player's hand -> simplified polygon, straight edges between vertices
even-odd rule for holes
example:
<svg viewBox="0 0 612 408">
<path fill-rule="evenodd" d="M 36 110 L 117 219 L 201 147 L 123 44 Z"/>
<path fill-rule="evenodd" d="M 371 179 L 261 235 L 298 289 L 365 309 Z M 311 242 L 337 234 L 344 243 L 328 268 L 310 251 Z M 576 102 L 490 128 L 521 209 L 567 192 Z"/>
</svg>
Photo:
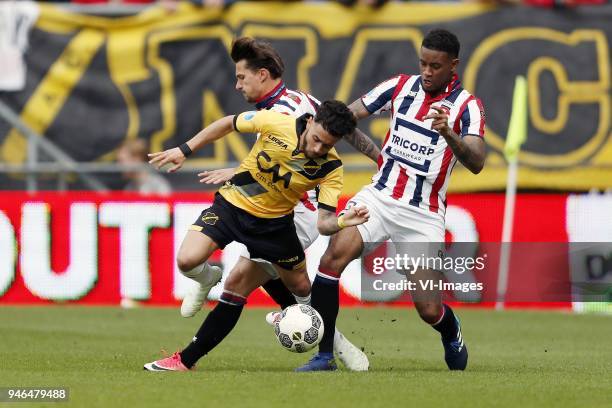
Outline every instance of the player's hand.
<svg viewBox="0 0 612 408">
<path fill-rule="evenodd" d="M 343 222 L 345 226 L 354 226 L 362 224 L 369 220 L 369 210 L 364 206 L 353 206 L 346 211 L 343 215 Z"/>
<path fill-rule="evenodd" d="M 166 171 L 169 173 L 175 172 L 181 168 L 186 158 L 182 152 L 178 147 L 159 152 L 148 154 L 149 159 L 149 164 L 154 166 L 159 170 L 165 165 L 171 163 L 175 165 L 171 167 Z"/>
<path fill-rule="evenodd" d="M 430 107 L 437 112 L 432 112 L 425 116 L 422 120 L 433 119 L 431 127 L 432 129 L 437 131 L 444 136 L 449 135 L 451 130 L 448 124 L 448 110 L 444 108 L 435 106 Z"/>
<path fill-rule="evenodd" d="M 235 173 L 236 168 L 225 168 L 223 169 L 218 169 L 214 170 L 204 171 L 198 174 L 199 180 L 200 183 L 209 184 L 220 184 L 224 183 L 232 178 Z"/>
</svg>

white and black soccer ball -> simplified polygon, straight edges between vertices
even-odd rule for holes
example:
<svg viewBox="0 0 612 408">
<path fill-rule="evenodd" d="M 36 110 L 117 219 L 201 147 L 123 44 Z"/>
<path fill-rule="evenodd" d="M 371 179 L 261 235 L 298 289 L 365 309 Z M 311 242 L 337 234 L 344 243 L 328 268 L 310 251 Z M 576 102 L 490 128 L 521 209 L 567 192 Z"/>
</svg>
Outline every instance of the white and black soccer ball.
<svg viewBox="0 0 612 408">
<path fill-rule="evenodd" d="M 312 307 L 308 305 L 297 304 L 288 307 L 281 312 L 281 316 L 274 324 L 275 335 L 283 348 L 293 352 L 302 353 L 310 350 L 320 343 L 324 332 L 324 327 L 322 319 L 319 313 Z"/>
</svg>

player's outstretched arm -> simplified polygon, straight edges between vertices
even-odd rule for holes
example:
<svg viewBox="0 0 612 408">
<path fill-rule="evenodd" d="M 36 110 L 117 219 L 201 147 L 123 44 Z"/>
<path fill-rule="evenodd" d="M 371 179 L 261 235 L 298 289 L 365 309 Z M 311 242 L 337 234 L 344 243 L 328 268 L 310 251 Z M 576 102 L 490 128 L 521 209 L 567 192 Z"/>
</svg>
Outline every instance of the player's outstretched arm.
<svg viewBox="0 0 612 408">
<path fill-rule="evenodd" d="M 320 208 L 317 223 L 317 227 L 321 235 L 331 235 L 346 227 L 355 226 L 366 222 L 369 218 L 369 210 L 364 206 L 354 206 L 349 209 L 340 217 L 336 217 L 334 212 Z"/>
<path fill-rule="evenodd" d="M 220 184 L 224 183 L 232 178 L 235 173 L 236 168 L 226 168 L 222 169 L 209 170 L 199 173 L 198 176 L 200 178 L 199 182 L 206 184 Z"/>
<path fill-rule="evenodd" d="M 168 172 L 174 172 L 181 168 L 188 155 L 204 146 L 229 134 L 233 129 L 233 122 L 234 116 L 230 115 L 216 121 L 198 133 L 188 141 L 180 146 L 160 152 L 151 153 L 147 156 L 150 158 L 149 163 L 159 169 L 165 165 L 171 163 L 174 165 L 168 169 Z"/>
</svg>

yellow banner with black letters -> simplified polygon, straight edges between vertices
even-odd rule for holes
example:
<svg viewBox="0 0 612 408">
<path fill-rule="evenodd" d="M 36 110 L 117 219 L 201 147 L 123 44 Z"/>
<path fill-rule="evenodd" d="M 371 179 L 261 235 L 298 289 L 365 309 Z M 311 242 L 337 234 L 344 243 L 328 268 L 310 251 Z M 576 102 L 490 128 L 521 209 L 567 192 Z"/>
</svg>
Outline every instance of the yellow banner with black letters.
<svg viewBox="0 0 612 408">
<path fill-rule="evenodd" d="M 156 7 L 134 16 L 104 17 L 68 13 L 55 6 L 42 4 L 40 16 L 30 36 L 30 47 L 26 55 L 27 71 L 26 89 L 19 92 L 0 92 L 0 99 L 12 107 L 36 131 L 44 135 L 80 161 L 113 161 L 117 146 L 126 139 L 146 138 L 154 151 L 178 145 L 221 116 L 253 109 L 234 88 L 234 66 L 227 52 L 234 37 L 245 35 L 269 39 L 282 55 L 286 65 L 285 81 L 288 87 L 308 91 L 321 100 L 333 98 L 351 102 L 385 79 L 399 73 L 417 74 L 420 43 L 428 30 L 439 26 L 455 32 L 461 41 L 459 75 L 465 88 L 482 99 L 486 113 L 487 165 L 477 177 L 457 165 L 450 186 L 451 191 L 501 190 L 505 187 L 506 164 L 502 153 L 511 112 L 514 78 L 524 74 L 528 84 L 528 138 L 519 155 L 519 189 L 585 190 L 612 187 L 612 160 L 610 70 L 612 6 L 576 8 L 570 12 L 517 7 L 498 8 L 477 4 L 389 3 L 380 9 L 348 8 L 332 3 L 238 3 L 225 10 L 207 10 L 185 2 L 174 14 Z M 203 167 L 241 160 L 249 150 L 253 141 L 235 133 L 198 152 L 190 163 Z M 376 167 L 344 143 L 338 149 L 348 170 L 346 194 L 367 183 Z M 0 163 L 25 163 L 27 151 L 24 135 L 0 120 Z M 359 127 L 380 143 L 388 130 L 388 118 L 377 117 L 361 122 Z"/>
</svg>

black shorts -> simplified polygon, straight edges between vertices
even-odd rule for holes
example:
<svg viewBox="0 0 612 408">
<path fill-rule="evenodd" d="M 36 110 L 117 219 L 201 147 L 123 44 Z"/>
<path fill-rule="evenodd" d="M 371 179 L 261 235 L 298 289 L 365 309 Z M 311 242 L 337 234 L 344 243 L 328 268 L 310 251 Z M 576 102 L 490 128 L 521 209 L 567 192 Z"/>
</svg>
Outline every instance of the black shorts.
<svg viewBox="0 0 612 408">
<path fill-rule="evenodd" d="M 204 210 L 191 228 L 197 230 L 210 237 L 222 250 L 228 244 L 234 241 L 240 242 L 246 246 L 252 258 L 260 258 L 289 270 L 295 269 L 301 265 L 305 259 L 304 251 L 297 234 L 292 214 L 277 218 L 262 218 L 252 215 L 228 202 L 224 197 L 217 192 L 212 206 Z"/>
</svg>

